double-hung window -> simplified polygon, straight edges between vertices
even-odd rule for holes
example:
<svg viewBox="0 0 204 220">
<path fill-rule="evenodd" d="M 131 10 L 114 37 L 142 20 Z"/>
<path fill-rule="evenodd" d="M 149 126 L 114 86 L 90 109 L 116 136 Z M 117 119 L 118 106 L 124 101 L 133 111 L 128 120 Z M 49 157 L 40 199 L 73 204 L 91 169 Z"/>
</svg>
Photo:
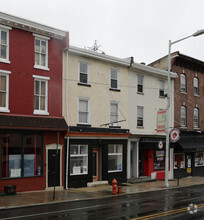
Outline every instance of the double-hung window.
<svg viewBox="0 0 204 220">
<path fill-rule="evenodd" d="M 45 115 L 49 115 L 48 110 L 48 80 L 50 79 L 49 77 L 45 77 L 41 76 L 33 75 L 34 79 L 34 114 Z"/>
<path fill-rule="evenodd" d="M 88 84 L 89 80 L 89 67 L 88 63 L 84 62 L 81 62 L 80 60 L 79 65 L 79 83 Z"/>
<path fill-rule="evenodd" d="M 180 124 L 182 127 L 186 127 L 186 107 L 185 106 L 181 106 L 181 113 Z"/>
<path fill-rule="evenodd" d="M 139 127 L 143 127 L 143 119 L 144 121 L 143 116 L 144 107 L 140 106 L 137 106 L 137 126 Z"/>
<path fill-rule="evenodd" d="M 70 175 L 76 175 L 87 174 L 88 172 L 88 145 L 71 145 L 70 148 Z"/>
<path fill-rule="evenodd" d="M 194 88 L 194 95 L 199 95 L 199 83 L 198 78 L 194 78 L 193 82 Z"/>
<path fill-rule="evenodd" d="M 110 122 L 112 126 L 119 126 L 119 103 L 117 102 L 111 102 L 110 105 Z"/>
<path fill-rule="evenodd" d="M 143 85 L 144 77 L 140 75 L 138 75 L 137 79 L 138 77 L 137 88 L 137 92 L 139 93 L 143 93 Z"/>
<path fill-rule="evenodd" d="M 180 77 L 180 88 L 181 92 L 186 93 L 186 76 L 183 74 L 181 74 Z"/>
<path fill-rule="evenodd" d="M 0 62 L 10 63 L 9 58 L 9 31 L 11 28 L 6 26 L 0 25 Z"/>
<path fill-rule="evenodd" d="M 111 89 L 115 89 L 115 90 L 119 89 L 119 74 L 117 69 L 115 69 L 111 68 L 110 73 L 110 81 Z"/>
<path fill-rule="evenodd" d="M 159 97 L 165 97 L 164 90 L 165 92 L 165 82 L 161 80 L 159 82 Z"/>
<path fill-rule="evenodd" d="M 123 170 L 122 164 L 123 156 L 123 145 L 119 144 L 110 144 L 112 145 L 108 145 L 108 172 L 119 172 Z"/>
<path fill-rule="evenodd" d="M 50 38 L 34 34 L 33 34 L 35 37 L 35 63 L 34 67 L 37 68 L 47 70 L 49 70 L 48 65 L 48 41 Z"/>
<path fill-rule="evenodd" d="M 6 71 L 0 70 L 0 112 L 9 112 L 8 106 L 9 104 L 9 77 L 10 71 Z"/>
<path fill-rule="evenodd" d="M 78 101 L 78 123 L 81 124 L 90 124 L 90 100 L 91 99 L 87 98 L 80 97 Z"/>
<path fill-rule="evenodd" d="M 193 118 L 194 128 L 198 128 L 199 126 L 199 112 L 198 108 L 194 108 L 194 113 Z"/>
</svg>

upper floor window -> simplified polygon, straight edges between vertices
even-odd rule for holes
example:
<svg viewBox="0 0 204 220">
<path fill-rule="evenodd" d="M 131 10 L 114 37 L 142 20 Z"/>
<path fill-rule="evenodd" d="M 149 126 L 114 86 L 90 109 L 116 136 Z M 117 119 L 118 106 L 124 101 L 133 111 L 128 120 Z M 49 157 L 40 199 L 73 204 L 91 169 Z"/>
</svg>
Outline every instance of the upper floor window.
<svg viewBox="0 0 204 220">
<path fill-rule="evenodd" d="M 165 96 L 165 92 L 164 94 L 165 90 L 165 82 L 161 80 L 159 82 L 159 97 L 164 97 Z"/>
<path fill-rule="evenodd" d="M 0 70 L 0 112 L 9 112 L 8 105 L 8 101 L 9 103 L 8 99 L 9 95 L 8 96 L 9 90 L 9 75 L 7 75 L 11 72 L 7 71 L 4 71 Z"/>
<path fill-rule="evenodd" d="M 90 124 L 90 99 L 88 98 L 84 98 L 80 97 L 78 101 L 78 123 L 83 124 Z"/>
<path fill-rule="evenodd" d="M 111 89 L 119 89 L 119 77 L 118 70 L 116 69 L 112 69 L 109 71 L 111 71 L 110 76 L 110 80 L 111 82 L 110 83 L 111 85 Z"/>
<path fill-rule="evenodd" d="M 199 93 L 199 83 L 198 78 L 194 78 L 193 82 L 194 90 L 194 95 L 198 95 Z"/>
<path fill-rule="evenodd" d="M 84 62 L 79 62 L 79 82 L 84 84 L 88 84 L 89 80 L 89 67 L 88 63 Z"/>
<path fill-rule="evenodd" d="M 35 78 L 34 85 L 34 114 L 47 115 L 49 115 L 48 110 L 48 80 L 50 79 L 49 77 L 45 77 L 39 76 L 34 75 L 33 77 Z"/>
<path fill-rule="evenodd" d="M 37 68 L 42 69 L 49 70 L 48 67 L 48 41 L 50 38 L 33 34 L 35 37 L 35 63 L 34 67 Z"/>
<path fill-rule="evenodd" d="M 119 126 L 119 103 L 115 102 L 111 102 L 110 105 L 110 122 L 112 125 L 113 126 Z"/>
<path fill-rule="evenodd" d="M 6 26 L 0 25 L 0 62 L 3 62 L 10 63 L 9 58 L 9 31 L 11 28 Z"/>
<path fill-rule="evenodd" d="M 143 115 L 144 107 L 140 106 L 137 106 L 137 126 L 139 127 L 143 127 L 143 119 L 144 121 Z"/>
<path fill-rule="evenodd" d="M 185 106 L 181 106 L 181 113 L 180 124 L 182 127 L 186 127 L 186 107 Z"/>
<path fill-rule="evenodd" d="M 186 92 L 186 76 L 183 74 L 181 74 L 180 77 L 180 86 L 181 92 Z"/>
<path fill-rule="evenodd" d="M 193 118 L 194 128 L 198 128 L 199 126 L 199 112 L 198 108 L 194 108 L 194 113 Z"/>
<path fill-rule="evenodd" d="M 138 75 L 137 79 L 138 77 L 137 88 L 137 92 L 139 93 L 143 93 L 143 85 L 144 77 L 140 75 Z"/>
</svg>

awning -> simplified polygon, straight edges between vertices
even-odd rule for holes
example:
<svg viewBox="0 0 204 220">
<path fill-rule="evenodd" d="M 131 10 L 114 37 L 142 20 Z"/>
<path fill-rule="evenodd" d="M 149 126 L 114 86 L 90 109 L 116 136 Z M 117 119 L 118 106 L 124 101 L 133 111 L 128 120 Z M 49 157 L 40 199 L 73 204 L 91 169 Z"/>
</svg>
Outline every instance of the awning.
<svg viewBox="0 0 204 220">
<path fill-rule="evenodd" d="M 192 139 L 187 138 L 186 139 L 180 140 L 178 141 L 178 145 L 180 145 L 184 151 L 192 151 L 190 152 L 194 151 L 193 152 L 197 151 L 195 152 L 200 151 L 204 151 L 204 138 L 196 139 L 198 138 L 190 138 Z"/>
<path fill-rule="evenodd" d="M 36 117 L 23 116 L 7 115 L 0 115 L 0 129 L 22 129 L 41 130 L 45 130 L 62 131 L 66 131 L 68 130 L 68 126 L 64 118 L 63 117 L 59 118 L 55 117 Z"/>
</svg>

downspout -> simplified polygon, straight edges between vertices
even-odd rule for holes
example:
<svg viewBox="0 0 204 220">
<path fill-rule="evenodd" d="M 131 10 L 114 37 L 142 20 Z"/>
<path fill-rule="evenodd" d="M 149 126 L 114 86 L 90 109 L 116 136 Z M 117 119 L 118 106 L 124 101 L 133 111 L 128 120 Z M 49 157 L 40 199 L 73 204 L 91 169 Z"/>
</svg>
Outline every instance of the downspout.
<svg viewBox="0 0 204 220">
<path fill-rule="evenodd" d="M 66 163 L 66 189 L 68 189 L 68 166 L 69 162 L 68 164 L 69 158 L 69 137 L 67 137 L 67 150 Z"/>
</svg>

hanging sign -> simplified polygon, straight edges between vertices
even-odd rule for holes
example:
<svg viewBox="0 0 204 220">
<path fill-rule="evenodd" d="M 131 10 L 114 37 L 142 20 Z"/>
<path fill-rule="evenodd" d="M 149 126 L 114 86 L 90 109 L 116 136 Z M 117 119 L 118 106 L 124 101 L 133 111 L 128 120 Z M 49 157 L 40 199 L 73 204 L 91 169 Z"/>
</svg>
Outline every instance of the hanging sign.
<svg viewBox="0 0 204 220">
<path fill-rule="evenodd" d="M 180 131 L 177 129 L 172 129 L 170 133 L 170 138 L 171 142 L 175 142 L 174 143 L 178 141 L 180 138 Z"/>
<path fill-rule="evenodd" d="M 159 141 L 158 148 L 161 149 L 163 148 L 163 145 L 162 141 Z"/>
</svg>

